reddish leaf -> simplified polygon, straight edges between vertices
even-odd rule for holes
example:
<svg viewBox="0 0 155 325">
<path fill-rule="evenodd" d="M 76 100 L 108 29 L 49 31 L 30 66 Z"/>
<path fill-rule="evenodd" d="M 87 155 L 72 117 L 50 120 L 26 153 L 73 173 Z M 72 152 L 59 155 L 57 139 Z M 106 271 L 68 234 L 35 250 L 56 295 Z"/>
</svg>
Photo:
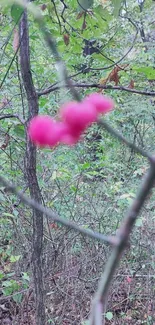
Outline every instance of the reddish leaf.
<svg viewBox="0 0 155 325">
<path fill-rule="evenodd" d="M 129 89 L 133 89 L 134 87 L 134 80 L 132 78 L 131 80 L 128 87 Z"/>
<path fill-rule="evenodd" d="M 69 40 L 69 35 L 68 34 L 64 34 L 63 37 L 65 45 L 68 46 L 69 44 L 70 38 Z"/>
</svg>

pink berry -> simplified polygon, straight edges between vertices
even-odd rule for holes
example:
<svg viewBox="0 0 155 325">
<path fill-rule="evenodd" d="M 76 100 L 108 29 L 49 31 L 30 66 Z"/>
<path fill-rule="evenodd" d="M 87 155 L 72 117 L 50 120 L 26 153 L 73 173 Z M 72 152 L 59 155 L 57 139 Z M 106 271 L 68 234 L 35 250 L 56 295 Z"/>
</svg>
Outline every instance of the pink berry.
<svg viewBox="0 0 155 325">
<path fill-rule="evenodd" d="M 103 114 L 108 112 L 113 109 L 114 105 L 114 102 L 109 98 L 97 93 L 93 93 L 91 94 L 85 98 L 84 103 L 86 100 L 87 104 L 88 102 L 95 106 L 96 110 L 97 110 L 98 114 Z"/>
<path fill-rule="evenodd" d="M 61 142 L 64 144 L 69 145 L 73 145 L 77 143 L 80 139 L 80 135 L 74 135 L 71 133 L 68 133 L 64 134 L 61 138 Z"/>
<path fill-rule="evenodd" d="M 72 145 L 78 142 L 80 138 L 81 132 L 80 133 L 74 132 L 75 130 L 71 129 L 69 125 L 64 122 L 59 122 L 60 134 L 60 142 L 64 144 L 71 145 Z"/>
<path fill-rule="evenodd" d="M 57 124 L 51 117 L 47 116 L 36 116 L 31 120 L 29 125 L 28 132 L 29 136 L 33 143 L 35 143 L 35 144 L 43 147 L 46 146 L 55 146 L 59 141 L 59 132 L 57 132 Z"/>
<path fill-rule="evenodd" d="M 67 134 L 63 136 L 61 140 L 62 143 L 67 145 L 71 145 L 69 146 L 76 144 L 79 140 L 80 137 L 76 137 L 70 134 Z"/>
<path fill-rule="evenodd" d="M 132 278 L 129 276 L 127 276 L 126 279 L 129 284 L 132 282 Z"/>
<path fill-rule="evenodd" d="M 72 135 L 76 135 L 74 136 L 81 134 L 89 125 L 97 120 L 97 113 L 95 108 L 91 103 L 87 103 L 86 101 L 84 102 L 79 102 L 81 103 L 74 102 L 70 102 L 63 106 L 60 111 L 61 117 L 64 121 L 65 123 L 69 125 L 69 126 L 72 130 Z"/>
<path fill-rule="evenodd" d="M 48 145 L 51 147 L 56 146 L 61 140 L 61 136 L 63 131 L 59 122 L 55 121 L 54 122 L 51 132 L 49 134 Z"/>
</svg>

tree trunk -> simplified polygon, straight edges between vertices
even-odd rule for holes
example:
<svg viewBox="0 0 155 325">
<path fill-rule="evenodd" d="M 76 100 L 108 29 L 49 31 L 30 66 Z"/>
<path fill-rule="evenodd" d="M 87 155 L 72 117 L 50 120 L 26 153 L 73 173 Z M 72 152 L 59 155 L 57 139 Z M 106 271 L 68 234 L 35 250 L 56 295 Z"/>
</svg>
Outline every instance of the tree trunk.
<svg viewBox="0 0 155 325">
<path fill-rule="evenodd" d="M 33 248 L 32 257 L 33 275 L 35 292 L 36 310 L 36 325 L 45 325 L 45 315 L 44 292 L 43 276 L 42 265 L 42 255 L 43 233 L 43 213 L 34 209 L 33 210 Z M 25 89 L 27 97 L 28 103 L 28 119 L 25 128 L 27 131 L 27 124 L 29 120 L 33 117 L 38 114 L 38 100 L 35 88 L 33 82 L 31 72 L 30 64 L 29 41 L 28 27 L 27 18 L 27 13 L 25 9 L 20 22 L 19 30 L 21 43 L 20 50 L 20 57 L 21 71 L 23 82 Z M 29 139 L 26 134 L 26 143 L 25 166 L 25 173 L 30 193 L 31 198 L 40 203 L 42 201 L 36 173 L 36 149 Z"/>
</svg>

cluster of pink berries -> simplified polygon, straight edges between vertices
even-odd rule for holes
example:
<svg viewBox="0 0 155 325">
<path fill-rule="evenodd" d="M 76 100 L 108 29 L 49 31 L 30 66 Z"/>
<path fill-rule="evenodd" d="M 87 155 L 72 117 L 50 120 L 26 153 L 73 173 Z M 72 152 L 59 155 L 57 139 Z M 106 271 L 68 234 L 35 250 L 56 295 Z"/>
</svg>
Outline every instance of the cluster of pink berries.
<svg viewBox="0 0 155 325">
<path fill-rule="evenodd" d="M 60 117 L 60 121 L 55 120 L 49 116 L 37 116 L 33 118 L 30 122 L 28 132 L 30 138 L 33 143 L 41 147 L 52 147 L 57 145 L 60 143 L 70 145 L 72 145 L 78 142 L 82 133 L 94 122 L 96 122 L 99 115 L 104 114 L 111 110 L 114 105 L 113 101 L 109 98 L 97 93 L 93 93 L 85 98 L 82 102 L 70 102 L 61 107 L 59 115 Z"/>
</svg>

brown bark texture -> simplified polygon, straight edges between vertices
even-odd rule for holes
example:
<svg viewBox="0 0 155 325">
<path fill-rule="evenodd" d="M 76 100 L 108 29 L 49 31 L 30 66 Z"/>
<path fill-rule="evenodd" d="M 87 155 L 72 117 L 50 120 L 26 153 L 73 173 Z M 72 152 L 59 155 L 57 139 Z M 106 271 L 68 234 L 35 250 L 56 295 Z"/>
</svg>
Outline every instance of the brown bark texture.
<svg viewBox="0 0 155 325">
<path fill-rule="evenodd" d="M 42 265 L 42 256 L 43 234 L 43 213 L 37 209 L 33 208 L 33 247 L 32 258 L 33 276 L 35 293 L 36 309 L 36 325 L 45 325 L 45 315 L 44 292 L 43 274 Z M 26 131 L 29 120 L 38 114 L 38 97 L 33 83 L 31 71 L 30 60 L 29 36 L 28 27 L 27 14 L 26 9 L 21 18 L 19 26 L 20 42 L 21 40 L 20 51 L 20 61 L 22 78 L 24 86 L 26 93 L 28 104 L 28 112 L 27 121 L 25 127 Z M 40 203 L 42 202 L 42 198 L 40 190 L 38 183 L 36 171 L 36 149 L 26 134 L 26 147 L 25 162 L 24 166 L 26 179 L 30 193 L 31 198 Z"/>
</svg>

